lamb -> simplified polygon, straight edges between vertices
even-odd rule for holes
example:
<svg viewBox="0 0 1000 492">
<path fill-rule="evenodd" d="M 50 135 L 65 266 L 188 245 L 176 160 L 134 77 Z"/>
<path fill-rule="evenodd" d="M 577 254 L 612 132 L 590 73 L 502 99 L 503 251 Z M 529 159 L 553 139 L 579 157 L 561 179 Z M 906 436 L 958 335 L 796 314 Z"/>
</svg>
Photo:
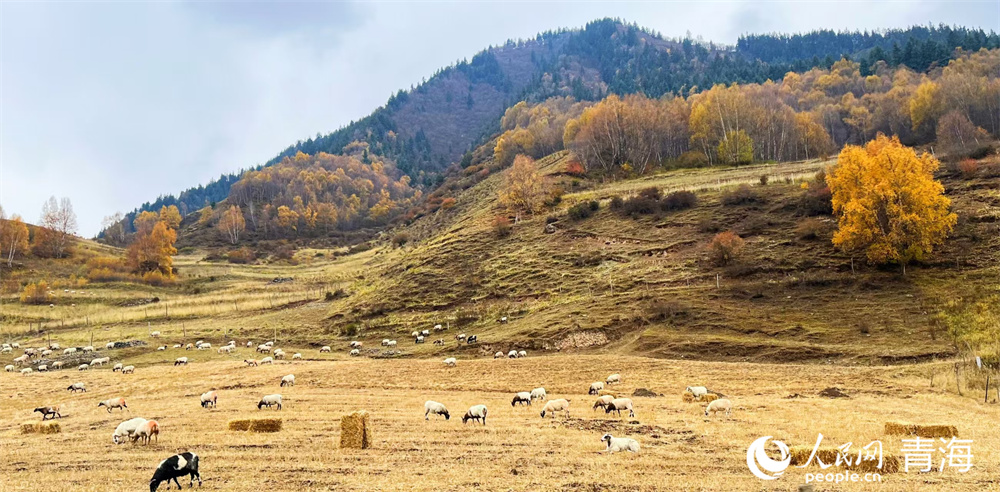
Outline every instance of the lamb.
<svg viewBox="0 0 1000 492">
<path fill-rule="evenodd" d="M 457 359 L 453 357 L 448 358 L 444 359 L 444 364 L 450 367 L 455 367 L 457 364 Z"/>
<path fill-rule="evenodd" d="M 78 383 L 74 383 L 68 387 L 67 386 L 67 390 L 73 392 L 71 393 L 75 393 L 79 391 L 82 392 L 87 392 L 86 388 L 85 383 L 81 382 L 76 382 Z"/>
<path fill-rule="evenodd" d="M 280 385 L 282 387 L 286 386 L 294 386 L 295 382 L 295 377 L 292 373 L 281 378 Z"/>
<path fill-rule="evenodd" d="M 277 406 L 277 410 L 282 410 L 282 395 L 278 394 L 265 395 L 259 402 L 258 405 L 258 410 L 265 406 L 269 408 L 269 409 L 273 406 Z"/>
<path fill-rule="evenodd" d="M 179 490 L 181 487 L 176 478 L 190 475 L 192 488 L 195 477 L 199 480 L 199 488 L 202 483 L 198 469 L 198 455 L 186 451 L 170 457 L 162 461 L 154 472 L 154 474 L 150 481 L 150 492 L 155 492 L 161 482 L 168 482 L 173 479 Z"/>
<path fill-rule="evenodd" d="M 210 404 L 213 408 L 217 407 L 217 392 L 213 390 L 205 393 L 201 395 L 200 400 L 201 406 L 206 409 Z"/>
<path fill-rule="evenodd" d="M 123 366 L 123 364 L 122 363 L 118 363 L 113 366 L 113 372 L 116 372 L 122 370 Z"/>
<path fill-rule="evenodd" d="M 302 354 L 300 353 L 294 353 L 292 357 L 292 360 L 301 360 L 302 358 Z"/>
<path fill-rule="evenodd" d="M 555 416 L 555 412 L 562 411 L 564 412 L 565 417 L 569 417 L 569 410 L 570 400 L 564 399 L 556 399 L 552 400 L 549 400 L 544 407 L 541 413 L 541 417 L 545 417 L 547 413 L 551 413 L 554 419 Z"/>
<path fill-rule="evenodd" d="M 619 383 L 621 382 L 621 375 L 616 373 L 608 376 L 606 380 L 606 384 L 609 385 Z"/>
<path fill-rule="evenodd" d="M 254 367 L 258 366 L 258 362 L 255 360 L 244 360 L 244 364 L 245 362 L 248 366 L 249 367 Z"/>
<path fill-rule="evenodd" d="M 269 364 L 273 364 L 273 358 L 271 357 L 263 357 L 259 362 L 260 365 Z"/>
<path fill-rule="evenodd" d="M 174 364 L 175 366 L 180 365 L 187 365 L 188 363 L 188 358 L 186 357 L 180 357 L 176 359 Z"/>
<path fill-rule="evenodd" d="M 350 352 L 350 356 L 359 356 L 360 354 L 360 350 L 358 349 L 352 349 Z"/>
<path fill-rule="evenodd" d="M 330 346 L 324 346 L 320 348 L 320 353 L 330 353 L 332 350 Z"/>
<path fill-rule="evenodd" d="M 515 394 L 515 395 L 511 403 L 512 407 L 519 403 L 523 405 L 525 404 L 530 406 L 532 400 L 530 392 L 519 392 Z"/>
<path fill-rule="evenodd" d="M 137 417 L 123 422 L 118 425 L 112 436 L 113 442 L 116 444 L 120 444 L 124 443 L 126 439 L 132 436 L 136 431 L 138 427 L 147 421 L 145 418 Z"/>
<path fill-rule="evenodd" d="M 15 368 L 15 366 L 13 365 L 6 365 L 5 368 L 5 372 L 14 372 Z"/>
<path fill-rule="evenodd" d="M 122 370 L 122 374 L 134 374 L 135 368 L 135 366 L 131 365 L 127 365 L 129 366 L 125 366 Z"/>
<path fill-rule="evenodd" d="M 90 366 L 87 364 L 82 364 L 78 366 L 78 370 L 80 371 L 84 371 L 88 370 Z"/>
<path fill-rule="evenodd" d="M 462 418 L 463 424 L 467 423 L 467 421 L 472 420 L 481 421 L 484 427 L 486 423 L 487 411 L 486 405 L 475 405 L 470 408 Z"/>
<path fill-rule="evenodd" d="M 501 351 L 497 351 L 494 355 L 494 359 L 504 358 L 504 353 Z"/>
<path fill-rule="evenodd" d="M 150 333 L 150 337 L 156 338 L 160 336 L 162 334 L 158 331 L 154 331 Z"/>
<path fill-rule="evenodd" d="M 616 410 L 618 416 L 621 416 L 621 411 L 627 409 L 629 412 L 629 417 L 634 417 L 633 403 L 631 399 L 627 398 L 614 398 L 605 408 L 606 414 Z"/>
<path fill-rule="evenodd" d="M 614 396 L 610 395 L 603 395 L 598 398 L 595 402 L 593 408 L 595 412 L 598 407 L 606 409 L 609 404 L 614 400 Z"/>
<path fill-rule="evenodd" d="M 527 356 L 527 352 L 523 350 L 522 350 L 518 352 L 518 357 L 521 358 L 525 357 Z"/>
<path fill-rule="evenodd" d="M 117 408 L 123 411 L 128 408 L 124 398 L 119 397 L 102 401 L 98 403 L 98 407 L 106 407 L 108 413 L 112 413 L 112 409 Z"/>
<path fill-rule="evenodd" d="M 39 407 L 34 409 L 33 412 L 38 412 L 42 414 L 42 420 L 58 418 L 62 418 L 60 411 L 60 406 L 51 406 L 49 407 Z"/>
<path fill-rule="evenodd" d="M 515 358 L 517 358 L 517 352 L 516 350 L 512 350 L 508 352 L 507 356 L 512 359 Z"/>
<path fill-rule="evenodd" d="M 547 397 L 546 391 L 543 387 L 539 387 L 531 390 L 531 396 L 532 400 L 537 399 L 544 401 Z"/>
<path fill-rule="evenodd" d="M 608 433 L 601 438 L 601 441 L 607 444 L 606 452 L 610 454 L 611 453 L 626 451 L 636 453 L 640 450 L 639 444 L 636 440 L 629 438 L 616 438 Z"/>
<path fill-rule="evenodd" d="M 450 420 L 450 415 L 446 407 L 442 404 L 434 401 L 428 400 L 425 404 L 425 420 L 429 420 L 429 415 L 431 414 L 440 415 L 444 416 L 445 420 Z"/>
<path fill-rule="evenodd" d="M 724 412 L 726 416 L 731 416 L 732 404 L 730 400 L 725 398 L 721 398 L 713 401 L 708 404 L 705 411 L 705 415 L 708 416 L 710 412 L 714 415 L 720 412 Z"/>
<path fill-rule="evenodd" d="M 25 369 L 21 369 L 20 373 L 23 375 L 28 375 L 32 374 L 33 370 L 32 368 L 23 368 Z"/>
<path fill-rule="evenodd" d="M 595 395 L 599 393 L 600 391 L 604 389 L 604 383 L 602 382 L 595 382 L 591 384 L 589 389 L 588 394 Z"/>
<path fill-rule="evenodd" d="M 158 443 L 159 426 L 157 421 L 153 420 L 148 420 L 138 426 L 136 430 L 131 437 L 133 444 L 139 441 L 143 441 L 147 446 L 155 435 Z"/>
<path fill-rule="evenodd" d="M 708 393 L 708 389 L 704 386 L 688 386 L 685 391 L 691 393 L 695 398 L 699 398 L 704 395 Z"/>
</svg>

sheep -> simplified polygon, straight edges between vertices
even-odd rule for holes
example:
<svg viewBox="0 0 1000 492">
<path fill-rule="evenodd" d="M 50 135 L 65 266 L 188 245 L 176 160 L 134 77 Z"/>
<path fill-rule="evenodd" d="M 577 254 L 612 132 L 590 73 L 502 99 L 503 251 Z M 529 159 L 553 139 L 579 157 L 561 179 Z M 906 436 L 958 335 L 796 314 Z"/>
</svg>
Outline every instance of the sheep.
<svg viewBox="0 0 1000 492">
<path fill-rule="evenodd" d="M 519 392 L 515 394 L 515 395 L 511 403 L 512 408 L 519 403 L 523 405 L 525 404 L 530 406 L 532 400 L 530 392 Z"/>
<path fill-rule="evenodd" d="M 381 346 L 388 346 L 388 344 L 390 340 L 388 339 L 383 339 L 381 342 Z"/>
<path fill-rule="evenodd" d="M 52 350 L 59 350 L 61 349 L 60 344 L 56 343 L 51 343 L 48 348 Z M 17 344 L 13 344 L 14 348 L 18 348 L 20 346 Z"/>
<path fill-rule="evenodd" d="M 188 363 L 188 358 L 186 357 L 180 357 L 175 360 L 174 364 L 175 366 L 180 365 L 187 365 Z"/>
<path fill-rule="evenodd" d="M 74 347 L 71 347 L 64 349 L 63 352 L 64 355 L 69 355 L 77 352 L 77 349 Z"/>
<path fill-rule="evenodd" d="M 118 425 L 112 436 L 113 442 L 115 444 L 123 444 L 127 438 L 131 437 L 138 427 L 147 421 L 145 418 L 137 417 L 123 422 Z"/>
<path fill-rule="evenodd" d="M 432 333 L 428 330 L 422 330 L 420 334 L 421 335 L 426 337 L 430 335 Z"/>
<path fill-rule="evenodd" d="M 595 402 L 593 408 L 595 412 L 598 407 L 606 409 L 609 404 L 615 399 L 613 395 L 601 395 Z"/>
<path fill-rule="evenodd" d="M 15 366 L 13 365 L 6 365 L 5 368 L 5 372 L 14 372 L 15 368 Z"/>
<path fill-rule="evenodd" d="M 112 413 L 112 409 L 117 408 L 123 411 L 128 408 L 124 398 L 119 397 L 102 401 L 98 403 L 98 407 L 106 407 L 108 413 Z"/>
<path fill-rule="evenodd" d="M 228 345 L 224 345 L 226 346 L 219 347 L 217 350 L 218 355 L 219 354 L 223 354 L 224 353 L 228 354 L 232 352 L 232 346 Z"/>
<path fill-rule="evenodd" d="M 351 348 L 361 348 L 363 344 L 359 341 L 353 341 L 349 344 Z"/>
<path fill-rule="evenodd" d="M 248 340 L 245 346 L 247 347 L 245 348 L 252 348 L 253 346 L 253 342 Z"/>
<path fill-rule="evenodd" d="M 433 342 L 434 345 L 444 346 L 445 342 L 443 339 L 438 339 Z"/>
<path fill-rule="evenodd" d="M 615 373 L 608 376 L 606 380 L 606 385 L 616 384 L 621 382 L 621 378 L 620 374 Z"/>
<path fill-rule="evenodd" d="M 292 360 L 301 360 L 302 358 L 302 354 L 300 353 L 294 353 L 292 357 Z"/>
<path fill-rule="evenodd" d="M 705 415 L 709 416 L 710 411 L 714 415 L 720 412 L 724 412 L 727 417 L 731 415 L 732 405 L 731 400 L 724 398 L 718 399 L 711 402 L 707 405 L 705 411 Z"/>
<path fill-rule="evenodd" d="M 275 360 L 282 359 L 285 357 L 285 352 L 281 349 L 275 349 L 273 353 L 273 357 Z"/>
<path fill-rule="evenodd" d="M 1 348 L 0 349 L 0 353 L 12 353 L 13 348 L 9 346 L 5 346 Z"/>
<path fill-rule="evenodd" d="M 424 336 L 420 335 L 418 335 L 415 339 L 414 343 L 417 344 L 424 343 L 425 339 Z"/>
<path fill-rule="evenodd" d="M 94 351 L 94 347 L 92 346 L 86 346 L 82 348 L 82 351 L 85 353 L 89 353 Z"/>
<path fill-rule="evenodd" d="M 441 324 L 437 324 L 432 328 L 437 332 L 444 331 L 445 329 Z"/>
<path fill-rule="evenodd" d="M 264 344 L 264 345 L 268 347 L 273 347 L 273 346 L 275 342 L 273 341 L 269 341 Z"/>
<path fill-rule="evenodd" d="M 82 392 L 87 392 L 86 388 L 85 383 L 81 382 L 71 384 L 68 388 L 67 386 L 67 390 L 73 392 L 71 393 L 75 393 L 79 391 Z"/>
<path fill-rule="evenodd" d="M 616 410 L 618 416 L 621 416 L 621 411 L 627 409 L 629 412 L 629 417 L 634 417 L 633 403 L 631 399 L 627 398 L 614 398 L 605 408 L 606 414 Z"/>
<path fill-rule="evenodd" d="M 445 365 L 451 367 L 455 367 L 457 364 L 457 359 L 453 357 L 451 357 L 444 359 L 444 361 L 443 361 Z"/>
<path fill-rule="evenodd" d="M 182 345 L 180 344 L 175 344 L 171 347 L 175 349 L 182 348 Z"/>
<path fill-rule="evenodd" d="M 197 346 L 198 351 L 199 350 L 211 349 L 212 348 L 212 344 L 210 343 L 203 343 Z"/>
<path fill-rule="evenodd" d="M 17 342 L 13 342 L 9 345 L 13 348 L 16 349 L 20 348 L 20 344 Z M 52 344 L 56 346 L 49 348 L 56 349 L 58 348 L 58 344 Z"/>
<path fill-rule="evenodd" d="M 53 351 L 49 349 L 42 350 L 40 356 L 42 357 L 48 357 L 52 355 Z"/>
<path fill-rule="evenodd" d="M 600 391 L 604 389 L 604 383 L 602 382 L 595 382 L 590 385 L 589 391 L 588 389 L 588 394 L 595 395 L 599 393 Z"/>
<path fill-rule="evenodd" d="M 360 356 L 360 350 L 358 349 L 352 349 L 350 352 L 350 356 Z"/>
<path fill-rule="evenodd" d="M 132 434 L 131 439 L 134 445 L 138 441 L 143 441 L 147 446 L 155 435 L 158 443 L 159 426 L 157 421 L 153 420 L 148 420 L 138 426 L 134 433 Z"/>
<path fill-rule="evenodd" d="M 544 401 L 547 397 L 546 391 L 543 387 L 539 387 L 531 390 L 531 396 L 532 400 L 537 399 Z"/>
<path fill-rule="evenodd" d="M 498 351 L 494 353 L 494 359 L 504 358 L 504 354 L 502 351 Z"/>
<path fill-rule="evenodd" d="M 23 355 L 12 359 L 14 360 L 11 361 L 20 366 L 25 364 L 28 363 L 28 357 L 27 355 Z"/>
<path fill-rule="evenodd" d="M 636 440 L 629 438 L 615 438 L 609 433 L 602 436 L 601 441 L 607 443 L 606 452 L 610 454 L 613 453 L 626 451 L 635 453 L 639 452 L 640 447 L 638 442 Z"/>
<path fill-rule="evenodd" d="M 508 321 L 508 317 L 506 316 L 502 316 L 504 317 L 501 317 L 499 321 L 500 321 L 501 324 L 506 324 Z"/>
<path fill-rule="evenodd" d="M 440 415 L 444 416 L 445 420 L 450 420 L 450 414 L 444 404 L 429 400 L 425 404 L 425 420 L 429 420 L 429 415 L 431 414 Z"/>
<path fill-rule="evenodd" d="M 53 362 L 52 365 L 53 369 L 58 369 L 63 367 L 64 363 L 63 361 L 55 361 L 57 362 Z"/>
<path fill-rule="evenodd" d="M 243 362 L 249 367 L 254 367 L 258 366 L 258 362 L 255 360 L 244 360 Z"/>
<path fill-rule="evenodd" d="M 32 358 L 36 356 L 37 355 L 37 351 L 33 348 L 28 348 L 24 349 L 24 356 L 27 356 L 28 358 Z"/>
<path fill-rule="evenodd" d="M 256 351 L 260 353 L 268 353 L 271 351 L 271 347 L 265 344 L 261 344 L 263 345 L 258 345 Z M 324 347 L 324 349 L 328 348 L 329 347 Z M 321 352 L 323 351 L 321 348 Z"/>
<path fill-rule="evenodd" d="M 201 406 L 206 409 L 208 406 L 217 407 L 217 392 L 213 390 L 205 393 L 201 395 L 200 400 Z"/>
<path fill-rule="evenodd" d="M 198 479 L 200 488 L 202 481 L 198 469 L 198 455 L 188 452 L 182 452 L 182 453 L 172 456 L 162 461 L 154 472 L 154 474 L 150 481 L 150 492 L 155 492 L 161 482 L 168 482 L 173 479 L 179 490 L 181 487 L 176 478 L 190 475 L 192 489 L 194 478 Z"/>
<path fill-rule="evenodd" d="M 397 341 L 395 340 L 390 340 L 388 346 L 388 347 L 393 348 L 397 346 Z"/>
<path fill-rule="evenodd" d="M 462 418 L 463 424 L 467 423 L 467 421 L 472 420 L 481 421 L 484 427 L 486 423 L 487 411 L 486 405 L 475 405 L 470 408 Z"/>
<path fill-rule="evenodd" d="M 517 352 L 516 350 L 512 350 L 508 352 L 507 357 L 513 359 L 513 358 L 517 358 Z"/>
<path fill-rule="evenodd" d="M 47 372 L 48 370 L 48 366 L 43 364 L 44 365 L 41 365 L 37 366 L 37 371 L 40 372 Z"/>
<path fill-rule="evenodd" d="M 38 412 L 42 414 L 42 420 L 53 419 L 57 417 L 60 418 L 62 417 L 60 411 L 60 406 L 51 406 L 49 407 L 38 407 L 33 410 L 33 412 Z"/>
<path fill-rule="evenodd" d="M 280 385 L 281 387 L 288 386 L 294 386 L 295 382 L 295 377 L 292 373 L 281 378 Z"/>
<path fill-rule="evenodd" d="M 108 342 L 105 346 L 105 348 L 109 350 L 114 349 L 114 345 L 115 346 L 114 342 Z"/>
<path fill-rule="evenodd" d="M 523 350 L 522 350 L 518 352 L 518 357 L 521 358 L 525 357 L 527 356 L 527 352 Z"/>
<path fill-rule="evenodd" d="M 123 366 L 123 364 L 122 363 L 118 363 L 114 365 L 112 370 L 115 372 L 122 370 Z"/>
<path fill-rule="evenodd" d="M 556 399 L 552 400 L 549 400 L 544 407 L 541 413 L 541 417 L 545 417 L 547 413 L 551 413 L 554 419 L 555 416 L 555 412 L 562 411 L 564 412 L 565 417 L 569 417 L 569 410 L 570 400 L 564 399 Z"/>
<path fill-rule="evenodd" d="M 165 351 L 167 348 L 167 346 L 163 345 L 165 346 L 160 346 L 155 350 L 160 351 Z"/>
<path fill-rule="evenodd" d="M 100 365 L 102 366 L 110 361 L 110 357 L 105 357 L 101 358 L 93 359 L 90 364 L 91 366 Z"/>
<path fill-rule="evenodd" d="M 455 336 L 456 340 L 460 341 L 466 339 L 466 334 L 462 333 Z"/>
<path fill-rule="evenodd" d="M 259 362 L 260 365 L 269 364 L 273 364 L 273 358 L 271 357 L 263 357 Z"/>
<path fill-rule="evenodd" d="M 185 350 L 190 350 L 196 347 L 193 345 L 195 344 L 189 343 L 184 346 Z"/>
<path fill-rule="evenodd" d="M 420 332 L 418 331 L 412 331 L 411 334 L 412 337 L 416 337 L 420 336 Z"/>
<path fill-rule="evenodd" d="M 28 375 L 32 374 L 33 371 L 32 368 L 23 368 L 25 369 L 21 369 L 20 373 L 23 375 Z"/>
<path fill-rule="evenodd" d="M 269 408 L 276 405 L 278 410 L 282 410 L 282 395 L 278 394 L 265 395 L 267 396 L 262 397 L 258 404 L 258 410 L 265 406 Z"/>
<path fill-rule="evenodd" d="M 685 391 L 689 393 L 696 398 L 699 398 L 703 396 L 708 393 L 708 389 L 704 386 L 688 386 Z"/>
<path fill-rule="evenodd" d="M 466 340 L 467 344 L 472 344 L 477 342 L 479 340 L 478 339 L 477 335 L 469 335 Z"/>
<path fill-rule="evenodd" d="M 135 366 L 131 365 L 129 365 L 122 368 L 122 374 L 134 374 L 135 368 Z"/>
<path fill-rule="evenodd" d="M 330 346 L 324 346 L 318 351 L 321 353 L 330 353 L 332 350 Z"/>
<path fill-rule="evenodd" d="M 88 371 L 90 366 L 87 364 L 82 364 L 78 366 L 78 371 Z"/>
<path fill-rule="evenodd" d="M 162 334 L 158 331 L 154 331 L 150 333 L 150 337 L 155 338 L 159 337 Z"/>
</svg>

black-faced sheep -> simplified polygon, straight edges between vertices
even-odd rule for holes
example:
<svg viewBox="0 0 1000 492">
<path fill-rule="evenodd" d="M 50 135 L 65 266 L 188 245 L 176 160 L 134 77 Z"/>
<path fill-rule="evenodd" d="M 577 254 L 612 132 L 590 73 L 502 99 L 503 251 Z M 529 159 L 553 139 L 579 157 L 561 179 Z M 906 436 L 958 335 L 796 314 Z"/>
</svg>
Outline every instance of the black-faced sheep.
<svg viewBox="0 0 1000 492">
<path fill-rule="evenodd" d="M 78 383 L 74 383 L 67 388 L 67 390 L 73 392 L 71 393 L 75 393 L 79 391 L 82 392 L 87 392 L 86 388 L 85 383 L 81 382 L 76 382 Z"/>
<path fill-rule="evenodd" d="M 541 413 L 541 417 L 545 417 L 547 413 L 552 414 L 553 418 L 555 417 L 555 412 L 562 411 L 566 417 L 569 417 L 569 410 L 570 400 L 564 399 L 556 399 L 554 400 L 549 400 L 546 404 Z"/>
<path fill-rule="evenodd" d="M 168 482 L 172 479 L 179 489 L 181 488 L 177 478 L 190 475 L 192 488 L 195 477 L 199 480 L 199 488 L 202 483 L 198 469 L 198 464 L 199 460 L 196 454 L 188 452 L 184 452 L 170 457 L 162 461 L 154 472 L 154 474 L 150 481 L 150 492 L 155 492 L 161 482 Z"/>
<path fill-rule="evenodd" d="M 429 415 L 431 414 L 440 415 L 444 416 L 445 420 L 450 420 L 450 415 L 447 409 L 443 404 L 433 401 L 428 400 L 425 404 L 425 420 L 429 420 Z"/>
<path fill-rule="evenodd" d="M 282 395 L 278 394 L 273 394 L 262 397 L 258 404 L 258 410 L 265 406 L 269 408 L 269 409 L 273 406 L 277 406 L 277 410 L 282 410 Z"/>
<path fill-rule="evenodd" d="M 616 410 L 618 416 L 621 416 L 621 410 L 629 410 L 629 417 L 634 417 L 633 403 L 631 399 L 627 398 L 617 398 L 609 402 L 605 409 L 606 414 Z"/>
<path fill-rule="evenodd" d="M 475 405 L 470 408 L 462 418 L 463 424 L 470 420 L 481 421 L 484 427 L 486 423 L 487 411 L 486 405 Z"/>
<path fill-rule="evenodd" d="M 204 409 L 210 406 L 214 408 L 217 406 L 217 392 L 213 390 L 206 393 L 202 394 L 200 398 L 201 405 Z"/>
<path fill-rule="evenodd" d="M 526 405 L 530 406 L 532 400 L 530 392 L 519 392 L 515 394 L 515 395 L 511 403 L 512 407 L 518 404 Z"/>
<path fill-rule="evenodd" d="M 467 344 L 470 344 L 477 343 L 478 339 L 477 335 L 470 335 L 466 340 Z"/>
</svg>

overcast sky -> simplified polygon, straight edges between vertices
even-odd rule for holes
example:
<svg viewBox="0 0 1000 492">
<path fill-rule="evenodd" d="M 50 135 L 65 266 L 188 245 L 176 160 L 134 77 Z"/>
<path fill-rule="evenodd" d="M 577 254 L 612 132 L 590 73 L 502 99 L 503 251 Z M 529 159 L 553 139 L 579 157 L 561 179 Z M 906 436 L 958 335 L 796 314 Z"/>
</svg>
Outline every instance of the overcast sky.
<svg viewBox="0 0 1000 492">
<path fill-rule="evenodd" d="M 995 29 L 1000 25 L 1000 4 L 995 0 L 976 2 L 734 2 L 550 3 L 528 2 L 464 3 L 302 3 L 28 2 L 0 1 L 0 202 L 8 214 L 17 213 L 36 223 L 43 201 L 50 195 L 72 199 L 83 236 L 96 235 L 103 217 L 117 211 L 127 212 L 145 202 L 266 161 L 297 140 L 333 130 L 374 110 L 399 88 L 409 88 L 442 67 L 511 38 L 528 38 L 543 30 L 580 26 L 599 17 L 619 17 L 676 38 L 687 33 L 730 45 L 745 32 L 798 32 L 821 28 L 869 29 L 943 23 Z"/>
</svg>

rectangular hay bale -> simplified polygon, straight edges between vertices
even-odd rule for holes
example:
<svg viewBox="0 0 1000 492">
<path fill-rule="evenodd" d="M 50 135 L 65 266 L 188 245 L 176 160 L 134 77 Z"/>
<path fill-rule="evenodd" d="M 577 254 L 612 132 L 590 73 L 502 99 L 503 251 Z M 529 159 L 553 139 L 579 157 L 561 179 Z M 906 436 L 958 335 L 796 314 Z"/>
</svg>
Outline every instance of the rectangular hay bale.
<svg viewBox="0 0 1000 492">
<path fill-rule="evenodd" d="M 61 427 L 59 423 L 50 421 L 43 422 L 39 421 L 30 421 L 21 423 L 21 434 L 53 434 L 61 432 Z"/>
<path fill-rule="evenodd" d="M 878 461 L 865 460 L 849 466 L 843 463 L 839 467 L 852 471 L 862 473 L 897 473 L 900 469 L 900 459 L 894 455 L 882 454 L 882 469 L 877 468 Z M 789 451 L 791 458 L 790 465 L 799 466 L 806 464 L 813 450 L 812 446 L 793 446 Z M 811 465 L 817 467 L 816 458 L 828 465 L 836 463 L 839 449 L 826 447 L 818 449 Z M 848 453 L 847 457 L 853 461 L 858 458 L 858 450 Z"/>
<path fill-rule="evenodd" d="M 250 432 L 267 433 L 272 433 L 281 431 L 283 424 L 282 418 L 267 418 L 265 419 L 251 419 L 249 430 Z"/>
<path fill-rule="evenodd" d="M 240 419 L 238 420 L 232 420 L 228 422 L 228 429 L 231 431 L 245 431 L 249 430 L 251 423 L 250 419 Z"/>
<path fill-rule="evenodd" d="M 698 401 L 709 403 L 718 399 L 719 399 L 719 396 L 713 393 L 705 393 L 707 394 L 701 396 Z"/>
<path fill-rule="evenodd" d="M 908 435 L 928 438 L 947 437 L 958 437 L 958 431 L 956 426 L 941 424 L 934 424 L 926 425 L 909 423 L 903 422 L 891 421 L 885 423 L 884 432 L 889 435 Z"/>
<path fill-rule="evenodd" d="M 343 416 L 341 420 L 341 425 L 340 448 L 366 449 L 372 446 L 373 439 L 370 415 L 367 411 L 361 410 Z"/>
<path fill-rule="evenodd" d="M 696 401 L 696 400 L 693 394 L 687 391 L 686 391 L 682 393 L 682 401 L 686 403 L 691 403 Z"/>
</svg>

